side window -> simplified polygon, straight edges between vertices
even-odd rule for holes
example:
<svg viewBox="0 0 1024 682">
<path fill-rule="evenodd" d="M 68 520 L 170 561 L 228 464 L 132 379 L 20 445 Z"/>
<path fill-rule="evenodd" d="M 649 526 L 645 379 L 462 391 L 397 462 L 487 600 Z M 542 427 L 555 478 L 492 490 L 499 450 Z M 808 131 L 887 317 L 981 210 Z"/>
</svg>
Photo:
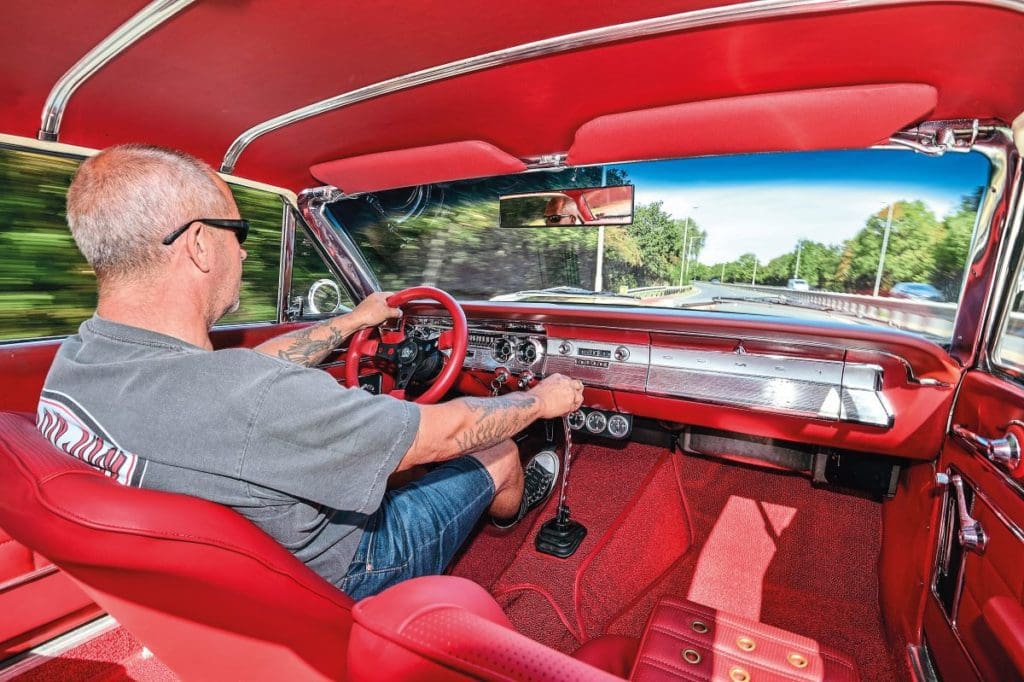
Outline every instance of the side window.
<svg viewBox="0 0 1024 682">
<path fill-rule="evenodd" d="M 80 160 L 32 151 L 0 148 L 0 341 L 27 339 L 74 334 L 81 322 L 92 314 L 96 304 L 95 279 L 91 269 L 79 252 L 66 225 L 65 194 Z"/>
<path fill-rule="evenodd" d="M 296 225 L 295 244 L 290 292 L 291 304 L 290 308 L 297 311 L 301 310 L 301 318 L 310 319 L 332 314 L 348 312 L 354 305 L 348 293 L 342 288 L 320 254 L 312 238 L 303 225 Z"/>
<path fill-rule="evenodd" d="M 231 188 L 241 216 L 250 222 L 250 230 L 244 246 L 248 254 L 243 266 L 239 309 L 221 319 L 216 326 L 235 324 L 263 322 L 275 322 L 277 318 L 277 299 L 280 259 L 283 201 L 280 195 L 273 192 L 232 184 Z"/>
<path fill-rule="evenodd" d="M 74 334 L 81 322 L 93 314 L 96 304 L 96 286 L 94 274 L 76 247 L 66 223 L 65 194 L 81 159 L 28 150 L 0 148 L 0 341 L 26 340 Z M 249 256 L 244 264 L 240 309 L 224 318 L 217 324 L 231 324 L 276 321 L 283 200 L 277 193 L 231 184 L 241 215 L 250 221 L 251 227 L 245 246 Z"/>
<path fill-rule="evenodd" d="M 1003 322 L 993 354 L 993 359 L 997 364 L 1024 374 L 1024 269 L 1018 275 L 1010 302 L 1010 307 Z"/>
</svg>

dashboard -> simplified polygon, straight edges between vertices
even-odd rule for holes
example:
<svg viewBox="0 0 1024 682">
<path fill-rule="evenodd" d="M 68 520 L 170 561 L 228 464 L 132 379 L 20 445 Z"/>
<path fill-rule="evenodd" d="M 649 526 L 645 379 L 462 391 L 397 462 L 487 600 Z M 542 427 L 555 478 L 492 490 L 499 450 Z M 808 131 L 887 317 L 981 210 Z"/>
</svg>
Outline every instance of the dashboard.
<svg viewBox="0 0 1024 682">
<path fill-rule="evenodd" d="M 677 430 L 708 429 L 774 442 L 908 459 L 933 460 L 942 444 L 960 368 L 941 347 L 912 335 L 876 326 L 802 324 L 783 318 L 699 314 L 675 310 L 631 310 L 593 306 L 479 302 L 463 302 L 469 326 L 469 345 L 457 391 L 471 396 L 524 389 L 556 371 L 584 382 L 584 408 L 570 420 L 574 430 L 607 438 L 632 439 L 639 420 Z M 436 306 L 419 305 L 407 311 L 407 329 L 424 336 L 439 334 L 452 326 L 449 317 Z M 621 414 L 628 427 L 611 418 Z"/>
<path fill-rule="evenodd" d="M 852 361 L 846 358 L 813 358 L 750 350 L 741 338 L 727 347 L 682 347 L 665 343 L 623 343 L 549 334 L 544 325 L 505 323 L 498 321 L 473 321 L 470 327 L 468 348 L 464 369 L 490 373 L 504 371 L 519 389 L 549 374 L 560 373 L 583 381 L 586 386 L 659 396 L 684 398 L 706 402 L 886 428 L 892 427 L 896 416 L 884 392 L 885 371 L 882 364 Z M 450 321 L 442 317 L 410 317 L 415 336 L 427 337 L 450 328 Z M 574 415 L 573 428 L 605 433 L 605 425 L 597 426 L 600 413 L 595 413 L 594 421 L 587 421 L 587 415 Z M 611 429 L 622 437 L 627 431 L 618 420 Z"/>
</svg>

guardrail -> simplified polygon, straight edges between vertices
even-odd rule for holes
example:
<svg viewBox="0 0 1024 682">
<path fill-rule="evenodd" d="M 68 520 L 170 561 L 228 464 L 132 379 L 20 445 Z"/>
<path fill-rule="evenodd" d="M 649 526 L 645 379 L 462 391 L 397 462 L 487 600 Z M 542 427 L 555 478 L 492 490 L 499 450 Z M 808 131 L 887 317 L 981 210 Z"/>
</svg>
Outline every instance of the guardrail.
<svg viewBox="0 0 1024 682">
<path fill-rule="evenodd" d="M 778 287 L 729 283 L 721 286 L 783 295 L 796 301 L 823 305 L 843 313 L 888 324 L 899 329 L 933 335 L 943 339 L 951 339 L 957 310 L 957 303 L 932 302 L 817 291 L 801 291 Z M 999 360 L 1024 367 L 1024 313 L 1012 312 L 1002 335 Z"/>
<path fill-rule="evenodd" d="M 802 291 L 779 287 L 730 283 L 723 286 L 784 296 L 797 302 L 821 305 L 845 314 L 887 324 L 896 328 L 930 335 L 946 339 L 952 338 L 957 307 L 956 303 L 934 302 L 819 291 Z"/>
<path fill-rule="evenodd" d="M 646 287 L 625 290 L 625 293 L 642 299 L 675 295 L 682 293 L 687 293 L 695 288 L 691 285 L 685 285 L 683 286 L 668 286 Z"/>
</svg>

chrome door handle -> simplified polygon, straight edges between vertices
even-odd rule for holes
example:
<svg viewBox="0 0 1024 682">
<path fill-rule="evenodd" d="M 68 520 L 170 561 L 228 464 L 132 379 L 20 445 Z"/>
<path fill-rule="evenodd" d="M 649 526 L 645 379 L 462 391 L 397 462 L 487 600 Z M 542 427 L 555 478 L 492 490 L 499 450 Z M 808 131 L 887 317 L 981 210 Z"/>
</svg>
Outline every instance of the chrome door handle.
<svg viewBox="0 0 1024 682">
<path fill-rule="evenodd" d="M 953 425 L 951 431 L 953 438 L 968 450 L 984 457 L 995 463 L 1011 473 L 1015 473 L 1021 462 L 1021 446 L 1016 436 L 1008 432 L 1004 437 L 995 439 L 987 439 L 961 425 Z"/>
<path fill-rule="evenodd" d="M 937 473 L 936 478 L 936 483 L 942 486 L 952 485 L 957 501 L 959 524 L 958 538 L 964 549 L 980 554 L 984 552 L 987 545 L 987 537 L 980 523 L 971 516 L 967 507 L 962 478 L 957 474 Z"/>
</svg>

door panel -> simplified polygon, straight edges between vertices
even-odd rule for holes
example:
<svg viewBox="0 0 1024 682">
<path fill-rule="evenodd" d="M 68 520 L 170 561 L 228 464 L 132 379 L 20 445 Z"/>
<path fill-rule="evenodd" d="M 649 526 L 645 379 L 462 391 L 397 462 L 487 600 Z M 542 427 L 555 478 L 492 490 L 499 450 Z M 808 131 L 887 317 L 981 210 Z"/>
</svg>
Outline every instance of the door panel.
<svg viewBox="0 0 1024 682">
<path fill-rule="evenodd" d="M 983 541 L 975 550 L 965 547 L 958 536 L 965 526 L 960 522 L 956 486 L 951 484 L 939 490 L 943 498 L 940 534 L 931 591 L 925 612 L 925 633 L 939 672 L 945 679 L 963 679 L 966 674 L 976 674 L 983 680 L 1022 680 L 1024 674 L 1013 661 L 1024 661 L 1024 538 L 1024 489 L 1015 476 L 987 458 L 984 452 L 960 438 L 949 437 L 939 459 L 938 471 L 961 480 L 968 514 L 981 526 Z M 1004 437 L 1012 421 L 1024 419 L 1024 390 L 1015 384 L 976 370 L 965 375 L 951 423 L 990 440 Z"/>
</svg>

